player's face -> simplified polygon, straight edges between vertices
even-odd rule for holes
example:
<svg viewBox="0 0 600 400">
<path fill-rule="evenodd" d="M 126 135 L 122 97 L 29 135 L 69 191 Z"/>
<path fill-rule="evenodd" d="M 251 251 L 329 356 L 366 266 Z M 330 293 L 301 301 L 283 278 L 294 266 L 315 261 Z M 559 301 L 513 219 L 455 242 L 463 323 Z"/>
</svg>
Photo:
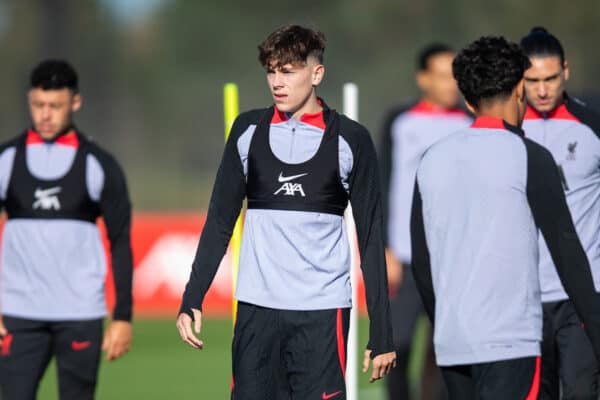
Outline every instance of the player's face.
<svg viewBox="0 0 600 400">
<path fill-rule="evenodd" d="M 524 79 L 525 83 L 525 91 L 528 103 L 539 112 L 550 112 L 562 102 L 565 88 L 565 83 L 569 77 L 568 63 L 561 64 L 560 58 L 556 56 L 545 56 L 543 57 L 532 57 L 530 60 L 532 65 L 529 69 L 525 71 Z"/>
<path fill-rule="evenodd" d="M 309 58 L 306 63 L 294 64 L 287 64 L 280 67 L 273 66 L 267 68 L 267 81 L 277 109 L 283 112 L 290 113 L 295 117 L 304 113 L 309 102 L 316 99 L 315 89 L 320 83 L 323 77 L 324 71 L 324 66 L 320 64 L 314 58 Z"/>
<path fill-rule="evenodd" d="M 441 53 L 430 57 L 427 70 L 419 72 L 417 78 L 417 82 L 425 97 L 437 105 L 444 108 L 451 108 L 457 106 L 459 95 L 458 88 L 452 72 L 452 63 L 455 55 L 452 53 Z"/>
<path fill-rule="evenodd" d="M 53 138 L 71 124 L 71 114 L 79 109 L 81 105 L 81 95 L 75 94 L 67 88 L 61 89 L 44 90 L 40 88 L 32 88 L 28 94 L 28 98 L 30 113 L 34 128 L 43 138 L 49 140 Z"/>
</svg>

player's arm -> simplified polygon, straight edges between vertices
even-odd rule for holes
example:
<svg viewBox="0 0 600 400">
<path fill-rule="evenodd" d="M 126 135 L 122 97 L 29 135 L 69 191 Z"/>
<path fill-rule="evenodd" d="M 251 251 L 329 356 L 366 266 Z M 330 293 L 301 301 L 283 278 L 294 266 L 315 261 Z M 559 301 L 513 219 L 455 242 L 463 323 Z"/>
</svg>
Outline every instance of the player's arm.
<svg viewBox="0 0 600 400">
<path fill-rule="evenodd" d="M 528 166 L 527 195 L 535 221 L 541 232 L 547 245 L 561 281 L 579 316 L 591 341 L 597 357 L 600 361 L 600 295 L 595 290 L 589 262 L 576 232 L 563 190 L 559 173 L 554 160 L 549 152 L 533 142 L 526 141 L 528 153 Z"/>
<path fill-rule="evenodd" d="M 15 148 L 13 142 L 11 142 L 0 146 L 0 211 L 4 209 L 4 203 L 6 199 L 6 195 L 12 170 L 12 166 L 14 161 Z M 2 344 L 2 338 L 8 334 L 8 332 L 3 322 L 2 311 L 0 308 L 0 347 Z"/>
<path fill-rule="evenodd" d="M 97 154 L 104 173 L 104 180 L 99 205 L 105 224 L 111 251 L 111 261 L 116 297 L 112 320 L 105 332 L 102 348 L 106 351 L 106 360 L 111 361 L 117 359 L 130 350 L 132 335 L 131 321 L 132 317 L 132 289 L 133 267 L 131 243 L 131 205 L 125 175 L 116 161 L 107 154 Z"/>
<path fill-rule="evenodd" d="M 394 255 L 390 249 L 388 236 L 389 232 L 388 228 L 390 211 L 389 197 L 390 197 L 393 156 L 392 151 L 392 125 L 398 114 L 396 111 L 386 117 L 380 137 L 381 137 L 378 150 L 378 157 L 381 176 L 382 201 L 383 221 L 383 231 L 384 242 L 386 247 L 385 252 L 389 288 L 397 288 L 400 284 L 402 280 L 402 264 Z"/>
<path fill-rule="evenodd" d="M 225 148 L 215 181 L 206 220 L 192 265 L 192 271 L 184 292 L 177 322 L 177 326 L 182 339 L 195 348 L 203 348 L 203 342 L 194 335 L 190 325 L 193 320 L 195 333 L 200 334 L 202 302 L 214 278 L 220 263 L 226 251 L 237 219 L 241 210 L 246 192 L 245 175 L 237 147 L 237 142 L 240 136 L 247 128 L 248 124 L 241 115 L 235 122 Z"/>
<path fill-rule="evenodd" d="M 353 150 L 354 162 L 350 178 L 350 199 L 356 226 L 363 277 L 365 285 L 367 305 L 370 321 L 370 335 L 363 370 L 368 368 L 369 356 L 373 361 L 373 373 L 371 381 L 381 378 L 395 365 L 395 354 L 393 350 L 392 332 L 390 316 L 383 236 L 383 220 L 378 166 L 374 146 L 368 133 L 364 129 L 355 136 L 356 140 Z"/>
<path fill-rule="evenodd" d="M 426 241 L 423 218 L 422 202 L 418 182 L 415 182 L 410 228 L 411 235 L 412 257 L 412 263 L 413 273 L 417 287 L 421 296 L 425 309 L 432 324 L 434 323 L 435 311 L 435 297 L 432 278 L 429 253 Z"/>
</svg>

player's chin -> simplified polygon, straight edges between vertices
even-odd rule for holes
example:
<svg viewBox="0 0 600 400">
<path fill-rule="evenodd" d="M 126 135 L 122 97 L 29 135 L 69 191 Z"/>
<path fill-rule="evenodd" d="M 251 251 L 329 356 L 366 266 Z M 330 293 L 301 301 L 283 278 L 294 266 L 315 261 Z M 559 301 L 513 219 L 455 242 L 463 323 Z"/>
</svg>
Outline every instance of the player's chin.
<svg viewBox="0 0 600 400">
<path fill-rule="evenodd" d="M 276 99 L 275 101 L 275 105 L 279 111 L 285 113 L 289 113 L 292 111 L 293 107 L 285 100 Z"/>
<path fill-rule="evenodd" d="M 534 103 L 536 110 L 543 113 L 552 111 L 555 107 L 556 106 L 554 101 L 549 100 L 547 101 L 539 102 L 539 101 Z"/>
</svg>

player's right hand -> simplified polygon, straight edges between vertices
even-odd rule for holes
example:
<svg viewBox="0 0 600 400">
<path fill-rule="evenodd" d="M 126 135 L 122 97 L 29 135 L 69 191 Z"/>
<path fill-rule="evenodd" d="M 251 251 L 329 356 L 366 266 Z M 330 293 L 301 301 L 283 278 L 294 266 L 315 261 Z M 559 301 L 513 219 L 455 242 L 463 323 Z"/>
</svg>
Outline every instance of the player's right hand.
<svg viewBox="0 0 600 400">
<path fill-rule="evenodd" d="M 372 374 L 369 380 L 370 384 L 371 383 L 382 378 L 389 373 L 392 368 L 395 368 L 397 363 L 396 358 L 396 352 L 383 353 L 376 356 L 371 360 L 371 350 L 366 349 L 364 353 L 363 366 L 363 372 L 367 372 L 372 361 Z"/>
<path fill-rule="evenodd" d="M 2 338 L 8 334 L 8 332 L 3 322 L 3 319 L 1 315 L 0 316 L 0 346 L 2 346 Z"/>
<path fill-rule="evenodd" d="M 186 313 L 182 313 L 178 316 L 176 324 L 178 330 L 181 338 L 184 342 L 188 343 L 192 347 L 198 349 L 202 349 L 204 345 L 203 341 L 199 339 L 196 335 L 199 335 L 201 331 L 201 311 L 197 309 L 191 308 L 194 317 L 193 319 Z M 192 323 L 195 329 L 192 332 Z"/>
</svg>

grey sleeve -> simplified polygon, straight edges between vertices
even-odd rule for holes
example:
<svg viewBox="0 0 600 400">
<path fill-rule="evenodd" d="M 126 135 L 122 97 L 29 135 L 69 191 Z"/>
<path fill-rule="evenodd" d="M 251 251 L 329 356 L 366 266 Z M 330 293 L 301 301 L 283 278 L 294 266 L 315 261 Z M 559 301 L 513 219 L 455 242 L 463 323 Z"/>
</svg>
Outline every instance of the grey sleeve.
<svg viewBox="0 0 600 400">
<path fill-rule="evenodd" d="M 572 301 L 590 339 L 598 360 L 600 360 L 600 295 L 595 290 L 589 262 L 576 232 L 562 187 L 561 180 L 557 166 L 552 156 L 546 149 L 531 141 L 524 139 L 527 151 L 528 160 L 527 195 L 534 219 L 545 240 L 561 281 L 569 297 Z"/>
</svg>

